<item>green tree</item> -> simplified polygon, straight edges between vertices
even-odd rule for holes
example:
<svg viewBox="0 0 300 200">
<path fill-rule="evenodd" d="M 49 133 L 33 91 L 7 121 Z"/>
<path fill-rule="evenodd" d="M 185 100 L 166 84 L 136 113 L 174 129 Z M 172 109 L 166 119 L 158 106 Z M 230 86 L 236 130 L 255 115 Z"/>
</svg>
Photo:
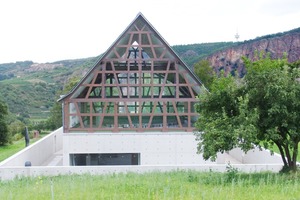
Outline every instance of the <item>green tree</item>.
<svg viewBox="0 0 300 200">
<path fill-rule="evenodd" d="M 62 107 L 61 103 L 57 102 L 55 102 L 54 105 L 50 111 L 50 117 L 48 118 L 46 123 L 45 126 L 49 129 L 53 130 L 58 128 L 62 126 Z M 68 82 L 65 86 L 63 90 L 59 91 L 57 96 L 68 93 L 78 82 L 80 80 L 79 77 L 75 76 L 75 77 L 70 78 Z"/>
<path fill-rule="evenodd" d="M 205 159 L 215 159 L 217 153 L 227 151 L 239 147 L 246 152 L 256 146 L 263 146 L 266 148 L 276 145 L 280 152 L 284 165 L 285 169 L 296 169 L 296 164 L 298 149 L 298 144 L 300 140 L 300 85 L 299 81 L 300 73 L 300 69 L 293 64 L 289 64 L 285 58 L 276 60 L 272 60 L 268 55 L 260 55 L 259 59 L 253 62 L 248 59 L 244 59 L 247 71 L 246 77 L 239 80 L 232 77 L 222 77 L 213 82 L 211 93 L 208 92 L 199 97 L 200 102 L 196 110 L 201 114 L 196 125 L 199 130 L 197 135 L 198 145 L 198 151 L 202 153 Z"/>
<path fill-rule="evenodd" d="M 4 145 L 8 143 L 10 140 L 8 132 L 8 129 L 6 121 L 6 117 L 8 113 L 8 109 L 4 102 L 0 101 L 0 145 Z"/>
<path fill-rule="evenodd" d="M 202 60 L 200 61 L 194 65 L 194 71 L 195 73 L 199 78 L 205 86 L 206 88 L 210 89 L 210 88 L 215 77 L 215 73 L 208 60 Z"/>
<path fill-rule="evenodd" d="M 10 135 L 13 136 L 16 134 L 20 134 L 24 131 L 25 127 L 25 124 L 19 120 L 15 119 L 15 121 L 14 121 L 8 125 L 8 130 Z"/>
</svg>

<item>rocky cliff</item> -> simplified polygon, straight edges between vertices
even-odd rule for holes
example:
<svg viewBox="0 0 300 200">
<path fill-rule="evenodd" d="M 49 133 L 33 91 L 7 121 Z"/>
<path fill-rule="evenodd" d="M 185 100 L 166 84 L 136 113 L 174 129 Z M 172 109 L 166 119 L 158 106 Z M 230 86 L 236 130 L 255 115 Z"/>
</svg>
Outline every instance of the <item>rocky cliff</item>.
<svg viewBox="0 0 300 200">
<path fill-rule="evenodd" d="M 207 58 L 216 71 L 224 70 L 226 74 L 230 73 L 234 74 L 236 70 L 240 76 L 243 76 L 245 73 L 244 65 L 242 60 L 242 56 L 249 57 L 252 61 L 255 57 L 255 51 L 262 52 L 260 51 L 269 52 L 272 58 L 282 58 L 283 54 L 287 53 L 287 55 L 289 62 L 293 62 L 300 59 L 300 28 L 288 32 L 271 35 L 266 36 L 252 40 L 239 43 L 234 46 L 217 52 L 207 57 Z"/>
</svg>

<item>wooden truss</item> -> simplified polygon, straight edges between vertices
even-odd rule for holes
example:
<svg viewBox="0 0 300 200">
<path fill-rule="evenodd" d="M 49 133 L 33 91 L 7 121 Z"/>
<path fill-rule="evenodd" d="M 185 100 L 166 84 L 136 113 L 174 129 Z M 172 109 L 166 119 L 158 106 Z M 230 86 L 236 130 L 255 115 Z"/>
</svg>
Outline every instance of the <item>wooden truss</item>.
<svg viewBox="0 0 300 200">
<path fill-rule="evenodd" d="M 199 81 L 142 15 L 139 15 L 97 63 L 91 71 L 86 75 L 72 92 L 63 98 L 64 106 L 64 132 L 88 132 L 111 131 L 117 132 L 122 131 L 136 131 L 140 132 L 151 131 L 192 131 L 197 117 L 194 106 L 197 101 L 196 98 L 200 91 L 200 83 Z"/>
</svg>

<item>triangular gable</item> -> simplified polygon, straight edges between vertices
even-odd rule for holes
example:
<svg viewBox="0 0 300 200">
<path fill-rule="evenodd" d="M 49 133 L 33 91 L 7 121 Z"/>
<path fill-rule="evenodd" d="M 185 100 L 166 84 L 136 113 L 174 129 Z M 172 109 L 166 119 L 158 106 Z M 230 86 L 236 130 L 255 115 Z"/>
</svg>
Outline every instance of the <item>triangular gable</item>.
<svg viewBox="0 0 300 200">
<path fill-rule="evenodd" d="M 87 130 L 91 131 L 108 130 L 119 131 L 124 128 L 129 128 L 131 130 L 143 131 L 144 129 L 163 130 L 165 131 L 169 129 L 180 130 L 192 130 L 193 124 L 197 115 L 194 109 L 194 104 L 197 102 L 196 97 L 200 92 L 200 88 L 201 82 L 178 56 L 140 12 L 133 21 L 118 38 L 106 52 L 101 57 L 95 65 L 68 95 L 63 97 L 58 101 L 63 101 L 66 106 L 64 112 L 65 131 L 76 130 Z"/>
<path fill-rule="evenodd" d="M 190 69 L 180 57 L 176 53 L 154 27 L 150 23 L 144 16 L 141 12 L 136 17 L 123 32 L 117 39 L 108 49 L 105 53 L 101 55 L 97 62 L 95 64 L 85 75 L 81 80 L 69 93 L 58 100 L 61 101 L 73 94 L 79 89 L 80 90 L 79 86 L 84 83 L 87 83 L 91 81 L 91 74 L 95 68 L 99 67 L 100 63 L 106 58 L 114 58 L 112 59 L 124 58 L 126 52 L 128 52 L 128 44 L 132 42 L 132 47 L 138 47 L 138 40 L 136 34 L 128 34 L 128 32 L 133 31 L 141 30 L 142 31 L 148 31 L 154 34 L 148 34 L 142 38 L 141 44 L 144 51 L 141 57 L 148 58 L 148 57 L 165 58 L 169 58 L 178 60 L 182 67 L 181 70 L 185 70 L 188 72 L 189 78 L 192 82 L 202 85 L 201 81 L 199 79 Z M 145 45 L 149 45 L 151 40 L 154 45 L 153 47 L 143 47 Z M 198 88 L 196 92 L 200 92 Z"/>
</svg>

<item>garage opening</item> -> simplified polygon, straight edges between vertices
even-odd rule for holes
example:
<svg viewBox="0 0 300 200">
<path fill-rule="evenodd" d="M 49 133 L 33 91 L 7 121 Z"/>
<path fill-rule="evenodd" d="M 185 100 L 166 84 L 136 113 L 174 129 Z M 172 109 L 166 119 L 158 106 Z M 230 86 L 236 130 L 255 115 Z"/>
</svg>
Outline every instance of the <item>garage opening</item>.
<svg viewBox="0 0 300 200">
<path fill-rule="evenodd" d="M 80 166 L 101 165 L 140 165 L 140 153 L 111 153 L 107 154 L 70 154 L 70 165 L 73 166 Z"/>
</svg>

